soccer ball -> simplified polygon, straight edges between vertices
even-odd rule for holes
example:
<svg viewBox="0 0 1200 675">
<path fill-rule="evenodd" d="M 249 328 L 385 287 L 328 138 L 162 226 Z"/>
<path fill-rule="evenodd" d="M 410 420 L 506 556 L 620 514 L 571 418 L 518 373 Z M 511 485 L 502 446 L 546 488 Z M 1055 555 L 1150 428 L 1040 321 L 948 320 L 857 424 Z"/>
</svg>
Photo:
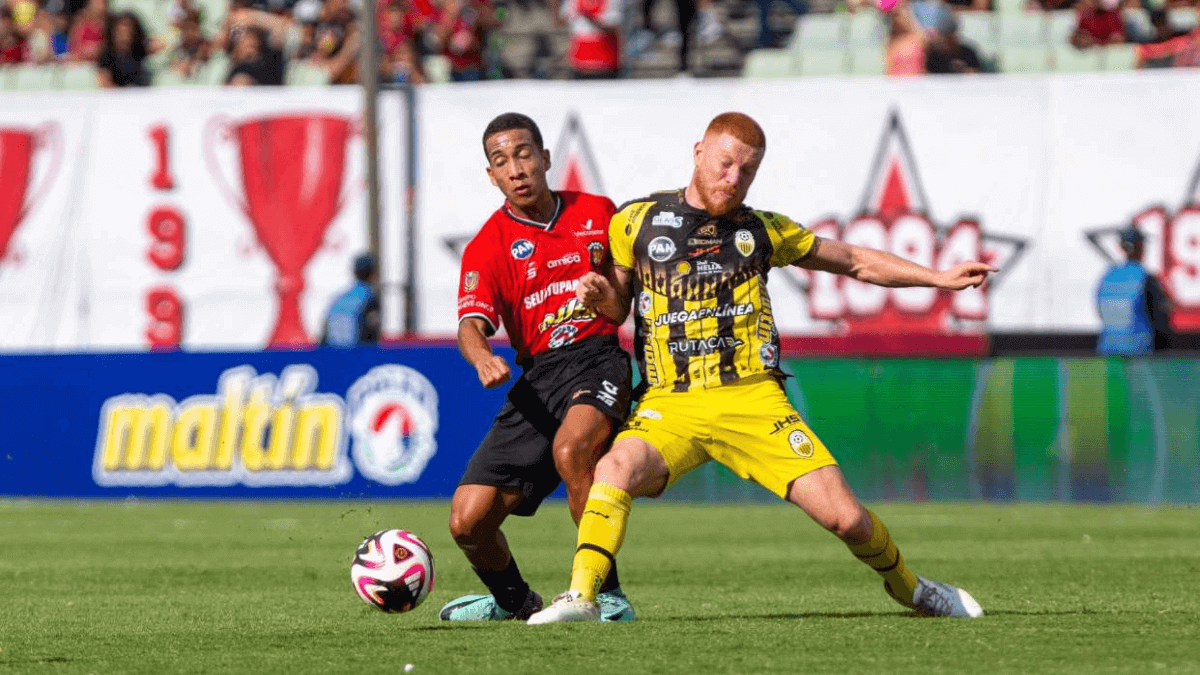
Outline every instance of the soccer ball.
<svg viewBox="0 0 1200 675">
<path fill-rule="evenodd" d="M 416 535 L 405 530 L 391 529 L 378 532 L 366 538 L 357 549 L 351 567 L 351 577 L 356 592 L 367 604 L 389 613 L 407 612 L 417 607 L 426 597 L 434 584 L 433 557 L 427 545 Z"/>
</svg>

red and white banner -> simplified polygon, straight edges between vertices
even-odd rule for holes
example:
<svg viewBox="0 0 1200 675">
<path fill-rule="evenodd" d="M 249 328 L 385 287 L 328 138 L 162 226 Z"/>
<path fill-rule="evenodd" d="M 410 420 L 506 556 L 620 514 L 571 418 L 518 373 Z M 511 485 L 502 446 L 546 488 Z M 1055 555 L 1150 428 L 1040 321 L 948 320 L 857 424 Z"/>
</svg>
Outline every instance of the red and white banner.
<svg viewBox="0 0 1200 675">
<path fill-rule="evenodd" d="M 1099 329 L 1094 299 L 1096 285 L 1118 250 L 1116 232 L 1135 218 L 1149 235 L 1147 262 L 1162 277 L 1177 306 L 1176 327 L 1200 331 L 1200 102 L 1200 74 L 1176 71 L 1083 76 L 890 79 L 806 79 L 775 82 L 670 80 L 609 83 L 510 83 L 425 89 L 420 102 L 421 283 L 422 330 L 437 334 L 453 331 L 458 250 L 502 200 L 487 180 L 479 136 L 492 116 L 510 109 L 525 112 L 538 120 L 553 158 L 552 184 L 602 192 L 618 203 L 658 190 L 684 186 L 691 176 L 693 146 L 712 117 L 728 109 L 748 112 L 765 127 L 768 149 L 747 203 L 786 214 L 825 235 L 885 250 L 942 270 L 966 258 L 988 261 L 1000 271 L 983 289 L 953 294 L 926 289 L 884 289 L 833 276 L 790 269 L 774 272 L 770 284 L 780 332 L 836 349 L 850 340 L 886 351 L 936 351 L 991 331 L 1087 332 Z"/>
<path fill-rule="evenodd" d="M 778 326 L 784 335 L 822 341 L 835 351 L 848 340 L 899 353 L 978 345 L 987 332 L 1087 332 L 1099 329 L 1094 299 L 1096 284 L 1118 252 L 1116 232 L 1135 220 L 1148 236 L 1146 264 L 1162 278 L 1175 303 L 1177 329 L 1200 332 L 1200 114 L 1200 73 L 1168 71 L 1070 76 L 750 81 L 505 82 L 422 87 L 417 98 L 417 329 L 429 338 L 453 335 L 460 249 L 502 201 L 487 177 L 480 135 L 490 119 L 512 109 L 537 119 L 552 155 L 551 184 L 602 193 L 619 202 L 688 183 L 693 147 L 714 114 L 733 109 L 752 114 L 766 130 L 768 150 L 747 203 L 789 215 L 823 235 L 877 248 L 941 269 L 968 257 L 988 261 L 1001 271 L 981 290 L 952 294 L 926 289 L 884 289 L 791 268 L 774 272 L 770 282 Z M 353 88 L 256 90 L 198 89 L 108 93 L 5 95 L 0 111 L 0 350 L 144 349 L 156 344 L 194 349 L 247 348 L 316 339 L 326 306 L 350 281 L 350 259 L 366 245 L 359 90 Z M 406 152 L 401 99 L 389 94 L 381 98 L 380 133 L 386 333 L 401 331 Z"/>
<path fill-rule="evenodd" d="M 6 95 L 0 118 L 0 350 L 46 350 L 182 348 L 257 348 L 272 344 L 307 344 L 318 340 L 328 303 L 351 282 L 351 259 L 366 248 L 361 97 L 356 91 L 188 89 L 80 95 Z M 397 288 L 400 277 L 401 191 L 390 190 L 384 204 L 385 288 Z M 381 147 L 394 147 L 403 140 L 399 99 L 387 98 L 381 107 Z M 402 151 L 381 154 L 381 174 L 402 186 Z"/>
</svg>

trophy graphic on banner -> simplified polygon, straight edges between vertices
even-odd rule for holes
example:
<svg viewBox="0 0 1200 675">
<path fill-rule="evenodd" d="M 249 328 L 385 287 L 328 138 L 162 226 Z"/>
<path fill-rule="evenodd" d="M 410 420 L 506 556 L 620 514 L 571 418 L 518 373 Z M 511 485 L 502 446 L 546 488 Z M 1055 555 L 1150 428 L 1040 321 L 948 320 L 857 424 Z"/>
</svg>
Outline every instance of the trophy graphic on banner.
<svg viewBox="0 0 1200 675">
<path fill-rule="evenodd" d="M 56 174 L 62 154 L 59 125 L 51 120 L 33 129 L 0 127 L 0 264 L 6 258 L 9 243 L 17 228 L 33 206 L 39 202 Z M 26 195 L 34 172 L 34 160 L 36 152 L 47 147 L 51 148 L 50 164 L 38 186 L 31 195 Z"/>
<path fill-rule="evenodd" d="M 204 147 L 209 168 L 226 198 L 247 216 L 261 245 L 278 271 L 275 289 L 280 303 L 276 324 L 268 341 L 270 347 L 304 347 L 314 342 L 304 328 L 299 300 L 304 287 L 304 269 L 322 243 L 325 232 L 344 204 L 343 183 L 347 144 L 351 136 L 361 133 L 358 122 L 347 117 L 330 114 L 287 114 L 261 117 L 235 122 L 224 116 L 212 118 L 205 129 Z M 239 196 L 222 174 L 215 152 L 217 143 L 232 142 L 236 145 L 243 197 Z"/>
</svg>

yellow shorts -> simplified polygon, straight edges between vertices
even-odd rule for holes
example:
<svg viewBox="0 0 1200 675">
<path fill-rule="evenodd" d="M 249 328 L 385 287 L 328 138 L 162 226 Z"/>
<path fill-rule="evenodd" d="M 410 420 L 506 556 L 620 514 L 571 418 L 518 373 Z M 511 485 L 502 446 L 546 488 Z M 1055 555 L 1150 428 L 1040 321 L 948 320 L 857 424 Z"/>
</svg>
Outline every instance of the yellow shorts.
<svg viewBox="0 0 1200 675">
<path fill-rule="evenodd" d="M 752 480 L 785 499 L 791 482 L 804 474 L 825 466 L 836 465 L 836 461 L 788 401 L 781 385 L 771 375 L 759 375 L 727 385 L 678 393 L 667 391 L 648 391 L 615 439 L 637 437 L 652 445 L 663 458 L 669 470 L 668 487 L 688 472 L 713 459 L 743 478 Z"/>
</svg>

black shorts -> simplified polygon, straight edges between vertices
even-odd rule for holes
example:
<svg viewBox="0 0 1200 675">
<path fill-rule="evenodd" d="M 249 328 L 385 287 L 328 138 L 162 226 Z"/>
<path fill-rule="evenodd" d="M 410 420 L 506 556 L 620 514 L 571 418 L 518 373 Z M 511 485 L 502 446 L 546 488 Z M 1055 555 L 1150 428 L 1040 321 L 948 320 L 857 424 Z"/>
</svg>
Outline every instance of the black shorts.
<svg viewBox="0 0 1200 675">
<path fill-rule="evenodd" d="M 513 515 L 532 516 L 542 501 L 562 483 L 553 460 L 553 440 L 569 408 L 577 403 L 593 406 L 613 419 L 613 432 L 619 429 L 630 410 L 631 362 L 615 336 L 599 336 L 556 349 L 535 358 L 508 392 L 506 403 L 496 417 L 489 432 L 469 462 L 460 483 L 519 488 L 525 497 L 514 510 Z"/>
</svg>

